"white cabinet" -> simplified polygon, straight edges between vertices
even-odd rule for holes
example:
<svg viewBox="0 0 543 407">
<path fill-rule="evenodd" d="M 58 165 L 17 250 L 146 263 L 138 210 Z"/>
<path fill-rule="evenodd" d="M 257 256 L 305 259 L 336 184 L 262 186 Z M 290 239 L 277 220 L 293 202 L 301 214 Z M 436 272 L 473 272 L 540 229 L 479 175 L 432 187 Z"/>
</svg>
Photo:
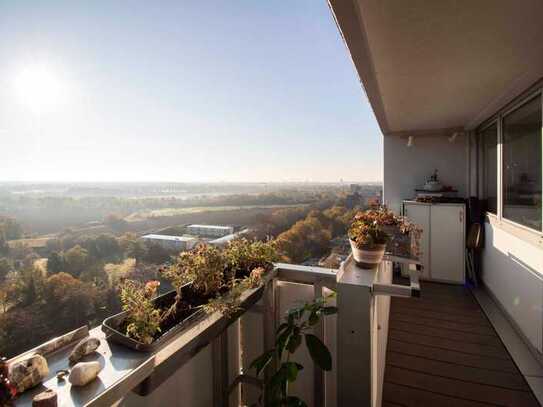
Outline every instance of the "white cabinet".
<svg viewBox="0 0 543 407">
<path fill-rule="evenodd" d="M 421 240 L 422 260 L 424 266 L 423 279 L 463 284 L 465 280 L 465 204 L 430 204 L 404 201 L 404 214 L 424 230 Z"/>
<path fill-rule="evenodd" d="M 422 262 L 424 266 L 421 277 L 423 279 L 430 279 L 429 269 L 430 261 L 429 253 L 430 251 L 430 237 L 428 232 L 430 229 L 430 212 L 428 205 L 408 204 L 406 203 L 404 207 L 404 214 L 414 223 L 423 229 L 420 244 Z"/>
</svg>

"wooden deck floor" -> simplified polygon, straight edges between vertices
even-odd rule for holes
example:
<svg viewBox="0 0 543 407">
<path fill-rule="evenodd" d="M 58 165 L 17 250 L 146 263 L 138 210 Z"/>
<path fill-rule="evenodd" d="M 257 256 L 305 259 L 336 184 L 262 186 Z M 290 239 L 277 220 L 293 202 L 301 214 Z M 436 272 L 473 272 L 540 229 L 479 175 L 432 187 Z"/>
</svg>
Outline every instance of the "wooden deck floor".
<svg viewBox="0 0 543 407">
<path fill-rule="evenodd" d="M 420 299 L 392 298 L 383 399 L 383 406 L 437 407 L 460 406 L 540 406 L 493 328 L 470 291 L 463 287 L 434 283 L 422 282 Z"/>
</svg>

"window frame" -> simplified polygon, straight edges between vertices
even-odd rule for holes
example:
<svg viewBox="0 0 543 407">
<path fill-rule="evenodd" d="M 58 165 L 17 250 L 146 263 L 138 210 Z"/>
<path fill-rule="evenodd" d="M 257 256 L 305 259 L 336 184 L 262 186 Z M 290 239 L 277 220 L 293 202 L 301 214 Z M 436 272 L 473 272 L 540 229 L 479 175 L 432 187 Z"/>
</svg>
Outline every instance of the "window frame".
<svg viewBox="0 0 543 407">
<path fill-rule="evenodd" d="M 485 157 L 481 140 L 479 134 L 493 125 L 497 123 L 497 214 L 485 210 L 485 215 L 490 224 L 496 225 L 500 225 L 504 224 L 509 231 L 519 231 L 514 235 L 525 237 L 527 232 L 533 236 L 538 246 L 543 246 L 543 225 L 540 230 L 529 227 L 503 217 L 503 123 L 504 117 L 522 107 L 536 98 L 540 96 L 542 123 L 540 134 L 542 141 L 542 158 L 543 156 L 543 84 L 539 84 L 537 88 L 529 90 L 511 103 L 507 105 L 490 117 L 477 127 L 475 132 L 477 136 L 478 150 L 480 153 L 481 161 L 477 167 L 480 172 L 478 178 L 481 182 L 481 186 L 478 191 L 480 199 L 484 196 L 485 186 Z M 543 219 L 543 204 L 541 210 Z M 541 170 L 543 173 L 543 164 Z"/>
<path fill-rule="evenodd" d="M 480 181 L 481 188 L 478 192 L 483 199 L 489 199 L 486 195 L 487 185 L 486 181 L 487 179 L 487 169 L 486 165 L 487 155 L 484 146 L 483 133 L 494 125 L 496 126 L 496 155 L 497 167 L 499 167 L 500 159 L 499 155 L 500 135 L 500 120 L 496 117 L 486 122 L 485 122 L 484 126 L 478 128 L 476 133 L 480 149 L 481 164 L 479 167 L 479 171 L 481 172 Z M 499 192 L 500 187 L 499 180 L 500 175 L 497 171 L 496 200 L 496 214 L 487 210 L 485 212 L 493 216 L 497 216 L 499 212 L 500 190 Z"/>
</svg>

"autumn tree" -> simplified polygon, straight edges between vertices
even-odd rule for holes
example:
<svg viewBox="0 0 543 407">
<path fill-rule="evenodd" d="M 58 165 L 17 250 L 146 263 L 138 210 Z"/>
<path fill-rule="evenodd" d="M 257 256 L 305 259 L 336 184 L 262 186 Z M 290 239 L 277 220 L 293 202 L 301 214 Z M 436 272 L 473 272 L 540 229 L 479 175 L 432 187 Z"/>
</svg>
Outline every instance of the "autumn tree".
<svg viewBox="0 0 543 407">
<path fill-rule="evenodd" d="M 147 244 L 147 250 L 144 259 L 147 263 L 156 264 L 163 264 L 171 259 L 172 252 L 164 248 L 160 245 L 155 243 Z"/>
<path fill-rule="evenodd" d="M 84 283 L 78 279 L 67 273 L 61 272 L 47 278 L 45 284 L 43 296 L 47 314 L 53 316 L 58 330 L 65 331 L 70 330 L 87 323 L 94 312 L 94 303 L 96 296 L 96 290 L 92 285 Z"/>
<path fill-rule="evenodd" d="M 9 253 L 9 246 L 5 237 L 5 236 L 0 229 L 0 255 L 8 255 Z"/>
<path fill-rule="evenodd" d="M 87 251 L 89 255 L 97 261 L 112 262 L 119 261 L 121 258 L 123 253 L 118 241 L 114 236 L 107 234 L 101 234 L 95 238 L 91 238 L 84 241 L 82 245 Z"/>
<path fill-rule="evenodd" d="M 9 272 L 11 272 L 13 269 L 11 262 L 6 258 L 0 258 L 0 282 L 2 282 Z"/>
<path fill-rule="evenodd" d="M 87 250 L 78 245 L 77 245 L 72 248 L 66 251 L 64 254 L 65 271 L 72 275 L 72 276 L 77 277 L 83 272 L 85 268 L 88 264 L 89 256 Z"/>
<path fill-rule="evenodd" d="M 62 254 L 56 251 L 52 251 L 49 255 L 47 259 L 47 270 L 50 275 L 64 271 L 65 266 L 64 261 Z"/>
<path fill-rule="evenodd" d="M 18 305 L 23 306 L 28 306 L 38 301 L 43 290 L 44 278 L 42 271 L 32 266 L 26 266 L 17 271 L 14 282 L 15 288 L 15 300 Z"/>
<path fill-rule="evenodd" d="M 23 233 L 21 225 L 17 222 L 15 218 L 8 217 L 2 216 L 4 217 L 0 217 L 0 234 L 3 234 L 6 240 L 11 240 L 20 239 Z"/>
<path fill-rule="evenodd" d="M 124 232 L 126 229 L 128 224 L 126 220 L 121 216 L 116 214 L 110 214 L 105 217 L 104 222 L 106 225 L 110 227 L 113 231 L 118 232 Z"/>
</svg>

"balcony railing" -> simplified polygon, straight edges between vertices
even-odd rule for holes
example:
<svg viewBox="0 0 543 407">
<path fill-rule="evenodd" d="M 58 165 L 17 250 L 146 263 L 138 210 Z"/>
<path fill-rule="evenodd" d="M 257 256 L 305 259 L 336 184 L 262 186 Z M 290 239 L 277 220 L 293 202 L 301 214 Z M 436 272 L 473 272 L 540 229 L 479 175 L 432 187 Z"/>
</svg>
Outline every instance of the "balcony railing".
<svg viewBox="0 0 543 407">
<path fill-rule="evenodd" d="M 111 405 L 126 397 L 129 405 L 146 404 L 145 400 L 162 397 L 161 385 L 182 372 L 184 366 L 209 345 L 212 369 L 208 376 L 212 384 L 212 402 L 214 406 L 244 405 L 253 402 L 260 392 L 260 381 L 251 375 L 248 369 L 251 359 L 264 349 L 271 349 L 274 344 L 276 328 L 285 310 L 297 301 L 321 297 L 326 290 L 337 290 L 338 315 L 329 317 L 316 326 L 314 334 L 329 346 L 332 352 L 334 364 L 332 372 L 326 373 L 312 365 L 305 354 L 295 355 L 307 359 L 305 376 L 293 390 L 304 395 L 310 405 L 318 406 L 347 405 L 370 405 L 380 405 L 388 325 L 389 295 L 416 296 L 419 288 L 415 270 L 411 286 L 392 285 L 392 261 L 406 262 L 414 269 L 415 261 L 389 257 L 376 270 L 362 270 L 355 267 L 347 260 L 339 270 L 277 263 L 271 277 L 261 289 L 247 294 L 242 304 L 243 314 L 234 321 L 216 313 L 187 329 L 154 353 L 139 353 L 108 342 L 100 328 L 93 329 L 88 333 L 103 340 L 98 350 L 104 367 L 97 380 L 82 388 L 72 389 L 69 384 L 58 381 L 54 372 L 65 367 L 69 346 L 47 355 L 51 376 L 38 388 L 26 392 L 16 402 L 16 406 L 30 406 L 34 395 L 48 388 L 56 389 L 61 406 L 98 406 Z M 202 391 L 202 389 L 185 389 L 175 396 L 177 401 L 190 391 Z M 206 366 L 190 366 L 191 371 Z M 143 398 L 131 396 L 132 391 Z"/>
</svg>

